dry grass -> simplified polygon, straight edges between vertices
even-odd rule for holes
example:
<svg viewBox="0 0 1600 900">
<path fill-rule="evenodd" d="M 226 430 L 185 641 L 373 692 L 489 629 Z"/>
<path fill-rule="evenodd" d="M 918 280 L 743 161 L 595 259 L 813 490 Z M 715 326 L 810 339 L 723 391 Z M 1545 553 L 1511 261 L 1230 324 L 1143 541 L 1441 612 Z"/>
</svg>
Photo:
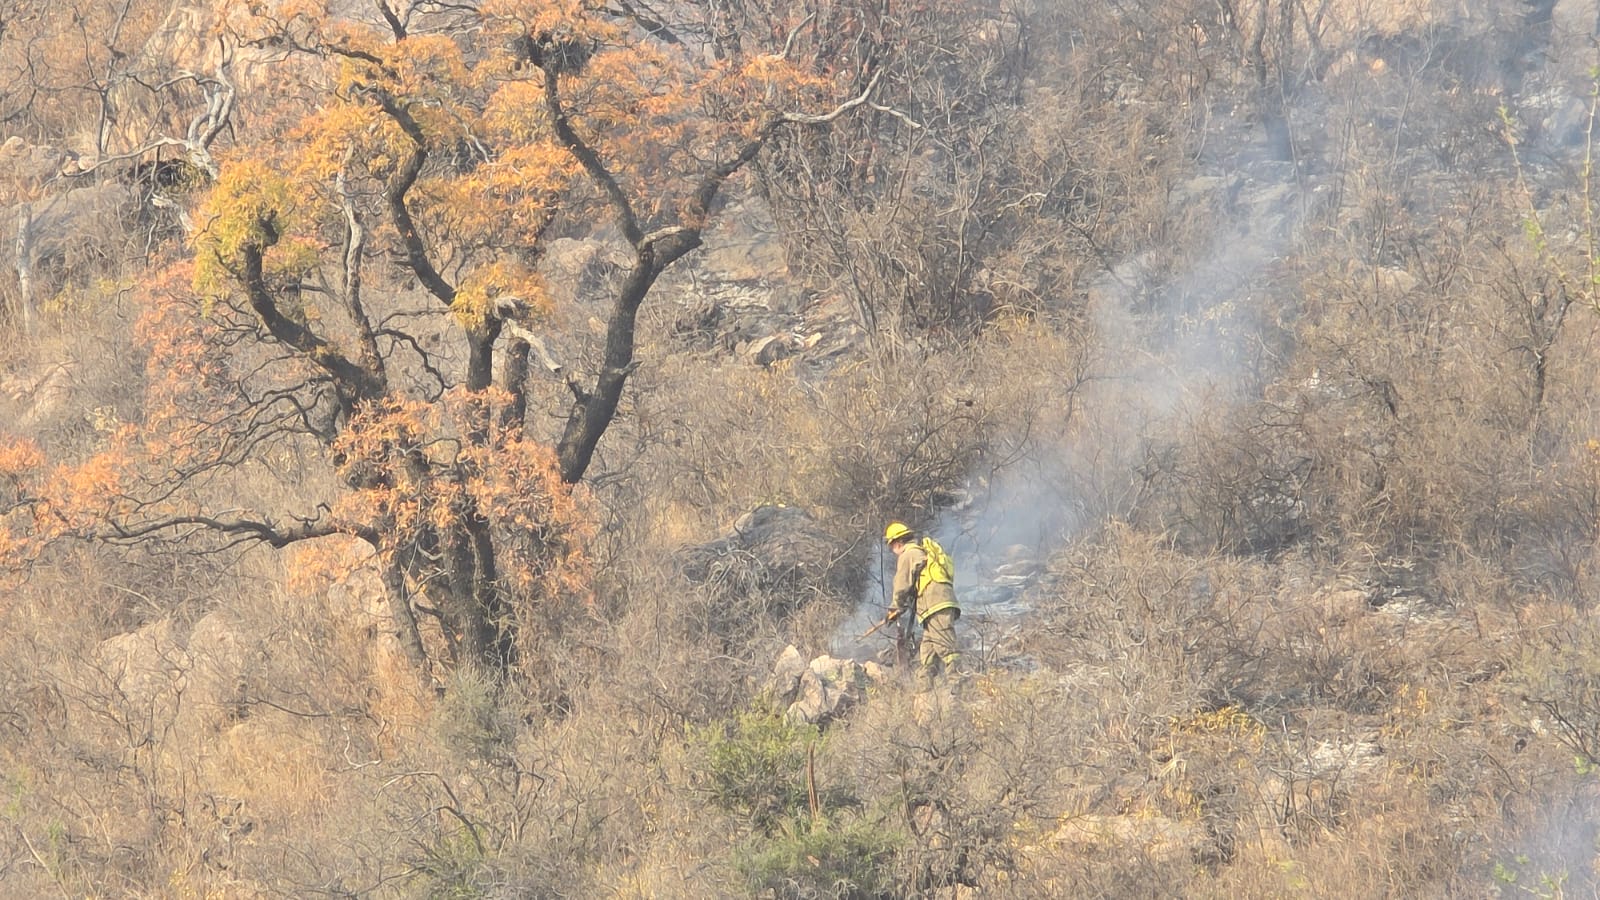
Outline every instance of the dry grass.
<svg viewBox="0 0 1600 900">
<path fill-rule="evenodd" d="M 1251 54 L 1256 4 L 1223 21 L 1094 6 L 1058 32 L 1087 48 L 1040 47 L 1033 122 L 1003 133 L 983 210 L 989 318 L 974 334 L 896 331 L 829 364 L 690 358 L 664 336 L 676 310 L 646 309 L 634 387 L 593 479 L 601 514 L 595 604 L 561 612 L 529 646 L 537 679 L 505 687 L 439 671 L 442 699 L 403 661 L 367 560 L 332 540 L 311 555 L 194 555 L 181 548 L 61 547 L 0 598 L 0 889 L 15 896 L 744 896 L 863 896 L 881 878 L 894 896 L 1094 897 L 1591 896 L 1597 889 L 1600 633 L 1592 621 L 1600 476 L 1594 440 L 1597 322 L 1585 293 L 1558 316 L 1556 271 L 1585 272 L 1584 241 L 1528 248 L 1517 231 L 1526 203 L 1484 112 L 1497 100 L 1458 69 L 1400 70 L 1405 52 L 1480 47 L 1467 34 L 1510 10 L 1497 3 L 1463 32 L 1440 29 L 1452 4 L 1328 4 L 1321 80 L 1299 85 L 1333 124 L 1321 131 L 1298 120 L 1299 177 L 1317 186 L 1298 233 L 1216 313 L 1178 277 L 1213 253 L 1228 194 L 1173 208 L 1224 137 L 1254 133 L 1281 73 L 1311 70 L 1304 37 Z M 815 763 L 771 778 L 816 781 L 820 806 L 759 823 L 712 800 L 703 737 L 762 710 L 757 685 L 785 643 L 819 652 L 853 608 L 885 518 L 933 518 L 965 489 L 1012 477 L 1028 487 L 1001 502 L 1070 507 L 1071 539 L 1052 546 L 1008 668 L 978 673 L 953 696 L 915 697 L 891 684 L 806 745 L 742 748 Z M 136 419 L 140 360 L 114 289 L 46 315 L 39 333 L 7 349 L 6 419 L 66 460 L 100 447 L 109 419 Z M 682 550 L 718 539 L 751 508 L 778 502 L 810 515 L 826 578 L 696 584 L 683 574 Z M 1199 321 L 1259 329 L 1214 349 L 1243 374 L 1196 410 L 1151 395 L 1152 376 L 1187 364 L 1162 335 L 1203 334 Z M 274 463 L 216 478 L 208 494 L 274 505 L 332 483 L 325 464 L 286 450 Z M 928 256 L 955 232 L 877 210 L 870 222 L 910 228 L 877 246 Z M 1550 236 L 1584 225 L 1571 197 L 1548 206 Z M 58 361 L 70 374 L 49 397 L 26 393 Z M 870 261 L 887 284 L 909 279 L 886 251 Z M 1540 203 L 1566 179 L 1554 168 L 1533 178 Z M 109 262 L 112 286 L 138 275 Z M 929 155 L 906 170 L 935 178 Z"/>
</svg>

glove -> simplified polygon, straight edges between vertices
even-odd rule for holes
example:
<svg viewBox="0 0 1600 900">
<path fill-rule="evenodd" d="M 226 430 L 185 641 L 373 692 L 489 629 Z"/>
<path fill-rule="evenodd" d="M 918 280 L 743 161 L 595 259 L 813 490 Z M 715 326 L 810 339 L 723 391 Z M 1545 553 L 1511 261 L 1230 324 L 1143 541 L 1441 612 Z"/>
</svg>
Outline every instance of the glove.
<svg viewBox="0 0 1600 900">
<path fill-rule="evenodd" d="M 886 618 L 885 622 L 894 622 L 904 613 L 904 607 L 899 607 L 897 606 L 890 611 Z"/>
</svg>

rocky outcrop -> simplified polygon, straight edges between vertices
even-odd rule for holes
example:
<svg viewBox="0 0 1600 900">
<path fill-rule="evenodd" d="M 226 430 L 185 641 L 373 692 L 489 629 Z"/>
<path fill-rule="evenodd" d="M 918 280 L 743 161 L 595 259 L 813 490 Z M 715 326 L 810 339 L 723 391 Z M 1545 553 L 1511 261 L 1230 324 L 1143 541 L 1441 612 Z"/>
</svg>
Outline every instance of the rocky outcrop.
<svg viewBox="0 0 1600 900">
<path fill-rule="evenodd" d="M 851 660 L 822 655 L 807 662 L 798 649 L 791 645 L 781 654 L 765 687 L 765 691 L 774 702 L 785 709 L 785 716 L 789 721 L 820 725 L 841 717 L 864 700 L 869 685 L 886 681 L 887 675 L 882 667 L 872 662 L 861 663 Z"/>
<path fill-rule="evenodd" d="M 58 176 L 68 169 L 68 162 L 76 163 L 76 155 L 59 148 L 27 144 L 21 137 L 13 135 L 0 144 L 0 180 L 7 184 L 16 184 L 35 187 Z"/>
<path fill-rule="evenodd" d="M 754 603 L 780 612 L 791 611 L 815 594 L 848 595 L 851 568 L 844 564 L 844 551 L 813 517 L 800 508 L 776 504 L 759 506 L 740 517 L 726 536 L 679 551 L 679 568 L 689 580 L 716 595 L 744 606 Z"/>
<path fill-rule="evenodd" d="M 0 266 L 15 279 L 15 288 L 5 284 L 7 310 L 29 328 L 36 304 L 56 293 L 75 269 L 82 269 L 109 254 L 124 219 L 137 208 L 138 192 L 125 179 L 78 180 L 68 177 L 83 165 L 77 155 L 59 148 L 29 145 L 14 136 L 0 146 Z"/>
<path fill-rule="evenodd" d="M 865 339 L 854 312 L 833 298 L 816 295 L 791 273 L 786 262 L 786 249 L 768 207 L 756 196 L 737 196 L 722 210 L 706 234 L 703 249 L 666 274 L 662 281 L 662 296 L 676 302 L 678 309 L 670 325 L 672 338 L 681 349 L 705 355 L 732 356 L 764 369 L 786 360 L 814 369 L 826 368 Z"/>
<path fill-rule="evenodd" d="M 177 701 L 172 687 L 188 673 L 192 665 L 190 655 L 170 620 L 161 620 L 136 630 L 108 638 L 98 646 L 94 662 L 115 689 L 118 698 L 131 709 L 145 711 L 154 706 L 175 706 Z"/>
</svg>

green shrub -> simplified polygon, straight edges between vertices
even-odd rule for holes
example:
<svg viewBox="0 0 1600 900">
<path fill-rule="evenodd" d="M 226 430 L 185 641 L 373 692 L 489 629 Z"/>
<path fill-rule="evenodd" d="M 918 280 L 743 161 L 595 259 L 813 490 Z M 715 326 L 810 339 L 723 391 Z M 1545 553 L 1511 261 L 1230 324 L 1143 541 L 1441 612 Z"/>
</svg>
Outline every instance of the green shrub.
<svg viewBox="0 0 1600 900">
<path fill-rule="evenodd" d="M 747 817 L 755 827 L 767 832 L 780 821 L 809 809 L 808 755 L 822 740 L 819 729 L 809 724 L 789 722 L 773 711 L 760 710 L 747 712 L 694 733 L 691 739 L 702 748 L 705 756 L 699 779 L 711 802 L 725 810 Z"/>
<path fill-rule="evenodd" d="M 421 848 L 421 853 L 413 862 L 413 871 L 423 882 L 425 896 L 439 900 L 475 900 L 489 895 L 479 882 L 485 861 L 483 848 L 476 835 L 464 827 L 460 832 L 442 835 L 430 845 Z"/>
<path fill-rule="evenodd" d="M 516 724 L 513 714 L 508 710 L 501 690 L 484 674 L 468 669 L 462 669 L 452 674 L 445 695 L 434 712 L 434 728 L 442 744 L 454 753 L 467 758 L 489 761 L 504 759 L 515 738 Z"/>
<path fill-rule="evenodd" d="M 875 898 L 892 896 L 891 860 L 901 843 L 901 835 L 863 818 L 836 824 L 823 817 L 814 822 L 808 818 L 798 817 L 785 821 L 775 833 L 752 843 L 736 855 L 735 865 L 755 895 L 780 898 Z"/>
</svg>

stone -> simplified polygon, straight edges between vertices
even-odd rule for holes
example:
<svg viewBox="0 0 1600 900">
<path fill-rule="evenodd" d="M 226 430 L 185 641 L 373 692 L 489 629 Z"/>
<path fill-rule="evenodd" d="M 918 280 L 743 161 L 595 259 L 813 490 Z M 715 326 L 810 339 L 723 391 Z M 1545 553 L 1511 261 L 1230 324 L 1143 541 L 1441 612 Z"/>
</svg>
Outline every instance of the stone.
<svg viewBox="0 0 1600 900">
<path fill-rule="evenodd" d="M 746 351 L 755 363 L 763 367 L 768 367 L 781 360 L 787 358 L 793 354 L 793 348 L 788 338 L 781 335 L 770 335 L 752 342 Z"/>
<path fill-rule="evenodd" d="M 176 702 L 174 689 L 180 679 L 190 670 L 192 662 L 186 649 L 178 639 L 171 621 L 164 618 L 133 631 L 111 637 L 101 642 L 96 653 L 97 661 L 102 670 L 113 679 L 117 691 L 133 709 L 145 711 L 154 706 L 165 707 Z"/>
<path fill-rule="evenodd" d="M 867 687 L 872 683 L 884 681 L 887 676 L 882 667 L 872 663 L 863 664 L 852 660 L 823 655 L 812 659 L 799 676 L 796 696 L 785 712 L 788 721 L 822 725 L 842 716 L 864 700 Z M 780 664 L 788 664 L 781 657 Z"/>
<path fill-rule="evenodd" d="M 802 677 L 808 670 L 807 661 L 795 646 L 789 644 L 779 657 L 768 680 L 763 689 L 780 705 L 786 706 L 794 701 L 798 695 Z"/>
</svg>

